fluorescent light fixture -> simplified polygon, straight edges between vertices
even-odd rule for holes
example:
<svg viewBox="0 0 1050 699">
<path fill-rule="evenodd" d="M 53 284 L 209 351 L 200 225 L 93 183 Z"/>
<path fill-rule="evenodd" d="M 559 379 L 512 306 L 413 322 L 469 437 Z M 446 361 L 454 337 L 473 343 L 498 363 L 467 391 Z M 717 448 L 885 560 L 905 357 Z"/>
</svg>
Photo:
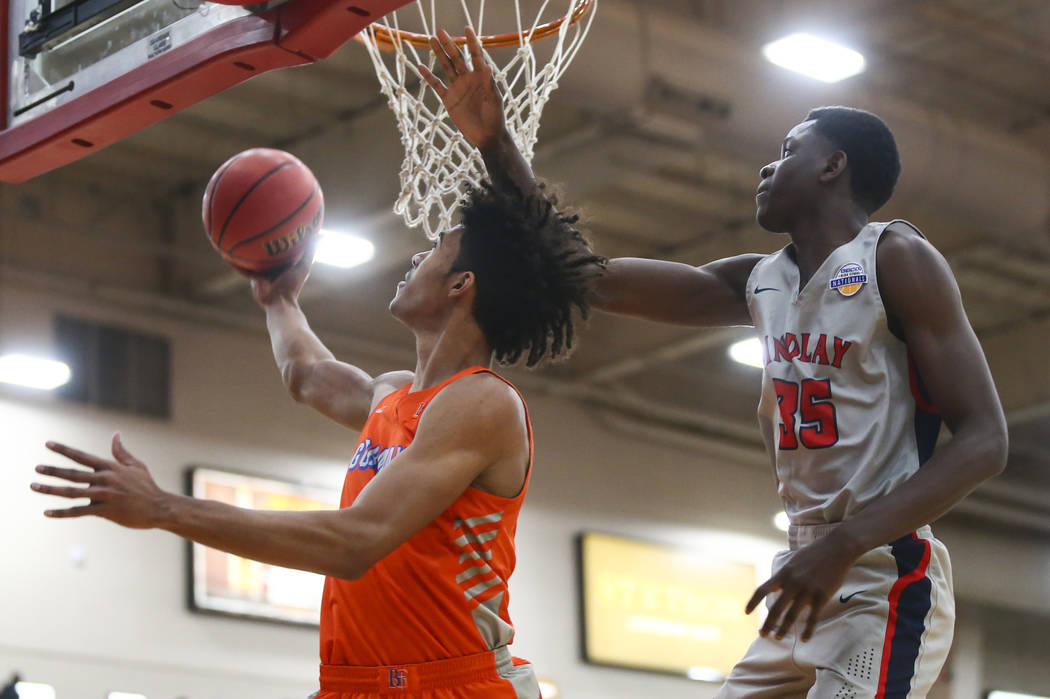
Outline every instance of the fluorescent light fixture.
<svg viewBox="0 0 1050 699">
<path fill-rule="evenodd" d="M 545 679 L 539 679 L 538 682 L 541 699 L 557 699 L 560 695 L 557 685 L 553 681 Z"/>
<path fill-rule="evenodd" d="M 107 699 L 148 699 L 145 694 L 115 691 L 114 691 L 107 694 Z"/>
<path fill-rule="evenodd" d="M 758 338 L 751 338 L 731 344 L 728 351 L 731 358 L 736 362 L 757 368 L 764 368 L 764 363 L 763 348 L 761 342 Z"/>
<path fill-rule="evenodd" d="M 861 54 L 851 49 L 815 36 L 803 33 L 796 33 L 767 44 L 762 49 L 764 55 L 772 63 L 827 83 L 833 83 L 863 72 L 865 68 L 865 59 Z"/>
<path fill-rule="evenodd" d="M 998 690 L 993 690 L 987 695 L 987 699 L 1050 699 L 1050 697 L 1002 691 Z"/>
<path fill-rule="evenodd" d="M 0 382 L 45 390 L 51 390 L 68 382 L 71 376 L 70 366 L 62 362 L 23 354 L 7 354 L 0 357 Z"/>
<path fill-rule="evenodd" d="M 773 522 L 774 526 L 780 531 L 787 532 L 790 525 L 790 521 L 786 512 L 782 511 L 774 515 Z"/>
<path fill-rule="evenodd" d="M 15 690 L 18 695 L 19 699 L 56 699 L 55 689 L 50 685 L 42 683 L 20 681 L 15 684 Z"/>
<path fill-rule="evenodd" d="M 316 252 L 314 260 L 320 263 L 341 268 L 350 268 L 364 263 L 372 259 L 375 253 L 374 245 L 368 240 L 359 236 L 322 229 L 320 233 L 321 237 Z"/>
<path fill-rule="evenodd" d="M 691 679 L 699 681 L 714 682 L 720 682 L 725 679 L 725 675 L 715 669 L 699 666 L 689 667 L 686 675 Z"/>
</svg>

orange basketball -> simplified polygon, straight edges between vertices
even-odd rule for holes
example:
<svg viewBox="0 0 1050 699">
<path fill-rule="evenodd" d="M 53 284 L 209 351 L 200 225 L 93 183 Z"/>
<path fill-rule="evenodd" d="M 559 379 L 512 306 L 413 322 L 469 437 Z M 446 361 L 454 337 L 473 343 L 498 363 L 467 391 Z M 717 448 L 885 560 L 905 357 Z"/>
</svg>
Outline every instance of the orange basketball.
<svg viewBox="0 0 1050 699">
<path fill-rule="evenodd" d="M 267 148 L 255 148 L 239 153 L 228 160 L 215 172 L 206 188 L 202 204 L 202 215 L 205 231 L 211 243 L 227 262 L 239 270 L 249 274 L 272 274 L 297 261 L 305 249 L 307 241 L 319 232 L 324 213 L 323 194 L 313 174 L 299 159 L 284 151 Z"/>
</svg>

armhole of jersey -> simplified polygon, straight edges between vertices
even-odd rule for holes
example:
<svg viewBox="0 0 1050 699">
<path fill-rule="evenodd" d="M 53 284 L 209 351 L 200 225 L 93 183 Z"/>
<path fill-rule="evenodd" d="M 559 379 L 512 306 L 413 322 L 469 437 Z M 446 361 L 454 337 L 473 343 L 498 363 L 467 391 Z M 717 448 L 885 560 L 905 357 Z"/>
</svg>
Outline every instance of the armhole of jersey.
<svg viewBox="0 0 1050 699">
<path fill-rule="evenodd" d="M 878 275 L 878 248 L 884 236 L 893 224 L 897 223 L 905 225 L 915 234 L 925 240 L 925 236 L 915 225 L 904 219 L 894 219 L 884 224 L 879 233 L 875 246 L 874 261 L 874 271 L 875 289 L 885 316 L 887 327 L 892 335 L 901 342 L 906 344 L 903 330 L 896 316 L 891 315 L 885 304 L 881 291 Z"/>
<path fill-rule="evenodd" d="M 763 255 L 753 266 L 745 282 L 745 301 L 750 319 L 754 327 L 756 323 L 752 309 L 755 285 L 753 283 L 756 273 L 761 266 L 769 259 L 770 255 Z"/>
<path fill-rule="evenodd" d="M 533 431 L 528 406 L 524 398 L 518 388 L 504 377 L 490 369 L 479 367 L 471 374 L 482 373 L 489 373 L 507 385 L 515 392 L 524 410 L 528 444 L 528 458 L 525 477 L 519 492 L 512 497 L 502 496 L 482 490 L 472 485 L 469 488 L 485 494 L 487 496 L 507 501 L 515 501 L 521 499 L 525 494 L 530 482 L 534 458 L 534 448 Z"/>
</svg>

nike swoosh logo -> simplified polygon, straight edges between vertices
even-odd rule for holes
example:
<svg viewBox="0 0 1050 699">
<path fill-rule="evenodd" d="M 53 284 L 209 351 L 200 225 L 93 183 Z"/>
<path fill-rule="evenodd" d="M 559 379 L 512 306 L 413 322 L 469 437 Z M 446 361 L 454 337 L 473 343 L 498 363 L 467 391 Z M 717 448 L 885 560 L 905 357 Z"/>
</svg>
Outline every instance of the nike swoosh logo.
<svg viewBox="0 0 1050 699">
<path fill-rule="evenodd" d="M 847 596 L 840 595 L 839 600 L 842 603 L 846 603 L 855 596 L 866 591 L 862 590 L 853 593 Z"/>
<path fill-rule="evenodd" d="M 763 292 L 772 290 L 773 291 L 779 291 L 779 289 L 775 288 L 768 287 L 764 288 L 756 288 L 753 293 L 758 294 Z"/>
</svg>

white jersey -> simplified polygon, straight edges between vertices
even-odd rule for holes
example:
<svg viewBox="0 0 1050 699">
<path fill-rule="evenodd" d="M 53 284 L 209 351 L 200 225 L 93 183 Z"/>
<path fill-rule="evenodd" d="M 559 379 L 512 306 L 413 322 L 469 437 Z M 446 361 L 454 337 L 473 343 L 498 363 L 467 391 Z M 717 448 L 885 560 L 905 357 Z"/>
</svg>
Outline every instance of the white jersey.
<svg viewBox="0 0 1050 699">
<path fill-rule="evenodd" d="M 849 242 L 833 250 L 800 291 L 798 269 L 792 244 L 758 261 L 749 277 L 745 293 L 750 313 L 764 347 L 763 387 L 757 415 L 774 468 L 780 495 L 792 524 L 808 525 L 842 521 L 913 475 L 932 452 L 940 425 L 939 416 L 925 398 L 905 343 L 890 330 L 876 275 L 876 246 L 888 223 L 869 223 Z"/>
</svg>

